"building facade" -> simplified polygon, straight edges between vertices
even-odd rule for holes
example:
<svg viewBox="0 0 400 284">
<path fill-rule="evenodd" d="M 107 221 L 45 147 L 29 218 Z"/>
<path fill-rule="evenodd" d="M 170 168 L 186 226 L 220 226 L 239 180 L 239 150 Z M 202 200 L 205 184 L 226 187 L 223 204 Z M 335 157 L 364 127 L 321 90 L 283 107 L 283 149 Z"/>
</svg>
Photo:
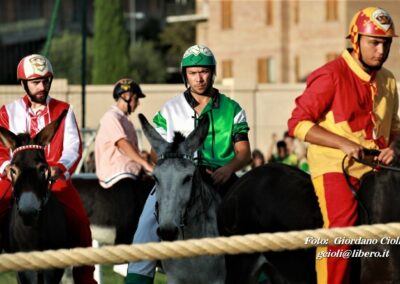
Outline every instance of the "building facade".
<svg viewBox="0 0 400 284">
<path fill-rule="evenodd" d="M 244 86 L 267 83 L 291 83 L 304 82 L 308 74 L 318 67 L 340 55 L 349 43 L 346 39 L 349 23 L 352 17 L 358 10 L 370 6 L 377 6 L 386 9 L 392 15 L 398 34 L 400 30 L 400 6 L 398 0 L 381 0 L 377 1 L 359 0 L 252 0 L 248 1 L 238 0 L 197 0 L 196 14 L 202 15 L 202 20 L 197 23 L 197 42 L 209 46 L 214 52 L 218 61 L 218 80 L 223 81 L 228 80 L 240 86 Z M 396 78 L 400 78 L 400 39 L 394 39 L 390 56 L 385 66 L 394 72 Z"/>
</svg>

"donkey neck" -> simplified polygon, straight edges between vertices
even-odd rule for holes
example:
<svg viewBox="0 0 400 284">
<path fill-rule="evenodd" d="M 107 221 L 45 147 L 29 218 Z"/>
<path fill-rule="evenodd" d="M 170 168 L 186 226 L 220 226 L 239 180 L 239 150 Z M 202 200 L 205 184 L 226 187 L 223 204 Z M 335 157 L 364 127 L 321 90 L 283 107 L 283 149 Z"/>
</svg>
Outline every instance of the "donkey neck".
<svg viewBox="0 0 400 284">
<path fill-rule="evenodd" d="M 192 233 L 194 237 L 214 236 L 218 235 L 217 222 L 217 209 L 221 200 L 218 194 L 212 186 L 203 179 L 199 169 L 196 169 L 193 182 L 192 194 L 190 202 L 189 202 L 186 214 L 185 226 L 184 230 Z"/>
</svg>

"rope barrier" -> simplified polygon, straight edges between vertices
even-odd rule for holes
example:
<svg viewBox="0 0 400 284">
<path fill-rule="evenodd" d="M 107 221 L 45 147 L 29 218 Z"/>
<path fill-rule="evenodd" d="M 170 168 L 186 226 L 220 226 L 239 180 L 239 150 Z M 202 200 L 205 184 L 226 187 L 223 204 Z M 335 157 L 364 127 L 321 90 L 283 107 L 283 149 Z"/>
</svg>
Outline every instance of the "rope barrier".
<svg viewBox="0 0 400 284">
<path fill-rule="evenodd" d="M 252 234 L 241 236 L 196 239 L 181 241 L 128 245 L 106 246 L 99 248 L 81 248 L 54 250 L 39 252 L 4 254 L 0 255 L 0 271 L 37 269 L 100 264 L 107 264 L 124 263 L 133 261 L 191 257 L 195 256 L 246 253 L 289 250 L 319 246 L 318 240 L 326 240 L 333 245 L 336 238 L 356 239 L 360 238 L 378 240 L 384 237 L 395 238 L 400 237 L 400 223 L 389 223 L 387 224 L 380 224 L 341 228 L 294 231 L 283 233 L 272 233 Z M 311 238 L 317 242 L 308 242 L 306 238 Z"/>
</svg>

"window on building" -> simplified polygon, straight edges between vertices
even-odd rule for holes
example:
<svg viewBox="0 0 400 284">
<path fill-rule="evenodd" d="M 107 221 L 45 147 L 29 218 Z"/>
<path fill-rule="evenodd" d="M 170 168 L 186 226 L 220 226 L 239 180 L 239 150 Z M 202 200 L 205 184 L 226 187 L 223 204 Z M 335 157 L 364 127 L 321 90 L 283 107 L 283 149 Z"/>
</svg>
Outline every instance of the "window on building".
<svg viewBox="0 0 400 284">
<path fill-rule="evenodd" d="M 44 14 L 43 1 L 20 0 L 19 0 L 16 0 L 15 5 L 14 4 L 15 10 L 16 20 L 21 20 L 36 19 L 44 17 Z M 23 7 L 23 9 L 20 8 Z"/>
<path fill-rule="evenodd" d="M 299 22 L 300 17 L 299 12 L 300 14 L 299 5 L 299 1 L 297 0 L 293 0 L 292 5 L 293 3 L 293 19 L 295 24 L 298 24 Z"/>
<path fill-rule="evenodd" d="M 231 29 L 232 27 L 232 1 L 230 0 L 222 0 L 221 3 L 221 17 L 222 21 L 221 26 L 222 24 L 222 29 Z"/>
<path fill-rule="evenodd" d="M 82 7 L 81 0 L 73 0 L 72 3 L 73 11 L 72 18 L 73 22 L 77 23 L 79 22 L 80 24 L 82 17 Z"/>
<path fill-rule="evenodd" d="M 7 6 L 7 3 L 4 2 L 6 1 L 1 1 L 0 4 L 0 19 L 2 19 L 2 22 L 3 24 L 8 21 L 6 19 Z"/>
<path fill-rule="evenodd" d="M 232 60 L 222 60 L 222 77 L 223 79 L 228 78 L 232 78 L 233 76 L 233 67 Z"/>
<path fill-rule="evenodd" d="M 337 21 L 338 19 L 338 1 L 336 0 L 326 0 L 326 20 L 329 21 Z"/>
<path fill-rule="evenodd" d="M 339 54 L 335 52 L 329 52 L 331 53 L 327 53 L 326 56 L 326 61 L 329 62 L 335 59 L 339 56 Z"/>
<path fill-rule="evenodd" d="M 272 25 L 273 23 L 273 0 L 265 0 L 265 4 L 266 20 L 266 25 Z"/>
<path fill-rule="evenodd" d="M 273 83 L 276 81 L 275 78 L 275 61 L 273 57 L 269 57 L 265 58 L 259 58 L 257 62 L 258 76 L 258 83 Z"/>
</svg>

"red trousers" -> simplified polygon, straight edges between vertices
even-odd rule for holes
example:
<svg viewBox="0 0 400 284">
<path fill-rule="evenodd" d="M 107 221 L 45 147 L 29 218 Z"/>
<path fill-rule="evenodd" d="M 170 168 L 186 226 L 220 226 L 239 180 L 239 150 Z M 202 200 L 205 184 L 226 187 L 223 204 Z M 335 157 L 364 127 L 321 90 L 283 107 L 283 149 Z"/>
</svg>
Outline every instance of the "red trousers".
<svg viewBox="0 0 400 284">
<path fill-rule="evenodd" d="M 353 226 L 356 222 L 358 216 L 357 209 L 357 203 L 342 173 L 327 173 L 319 177 L 313 178 L 313 183 L 315 191 L 317 195 L 324 223 L 324 228 L 344 227 Z M 318 284 L 348 284 L 350 281 L 350 258 L 343 257 L 343 252 L 351 248 L 347 245 L 340 245 L 336 246 L 317 247 L 316 264 Z M 350 176 L 351 182 L 355 188 L 359 189 L 359 180 Z"/>
<path fill-rule="evenodd" d="M 58 179 L 52 186 L 52 193 L 64 206 L 66 215 L 68 228 L 71 239 L 72 247 L 92 247 L 92 240 L 90 228 L 90 223 L 85 210 L 80 199 L 80 196 L 78 192 L 72 184 L 70 180 Z M 4 221 L 4 219 L 9 208 L 12 195 L 12 188 L 10 182 L 6 179 L 0 179 L 0 226 Z M 98 283 L 93 279 L 94 266 L 81 266 L 73 268 L 73 276 L 75 284 L 87 284 Z"/>
</svg>

